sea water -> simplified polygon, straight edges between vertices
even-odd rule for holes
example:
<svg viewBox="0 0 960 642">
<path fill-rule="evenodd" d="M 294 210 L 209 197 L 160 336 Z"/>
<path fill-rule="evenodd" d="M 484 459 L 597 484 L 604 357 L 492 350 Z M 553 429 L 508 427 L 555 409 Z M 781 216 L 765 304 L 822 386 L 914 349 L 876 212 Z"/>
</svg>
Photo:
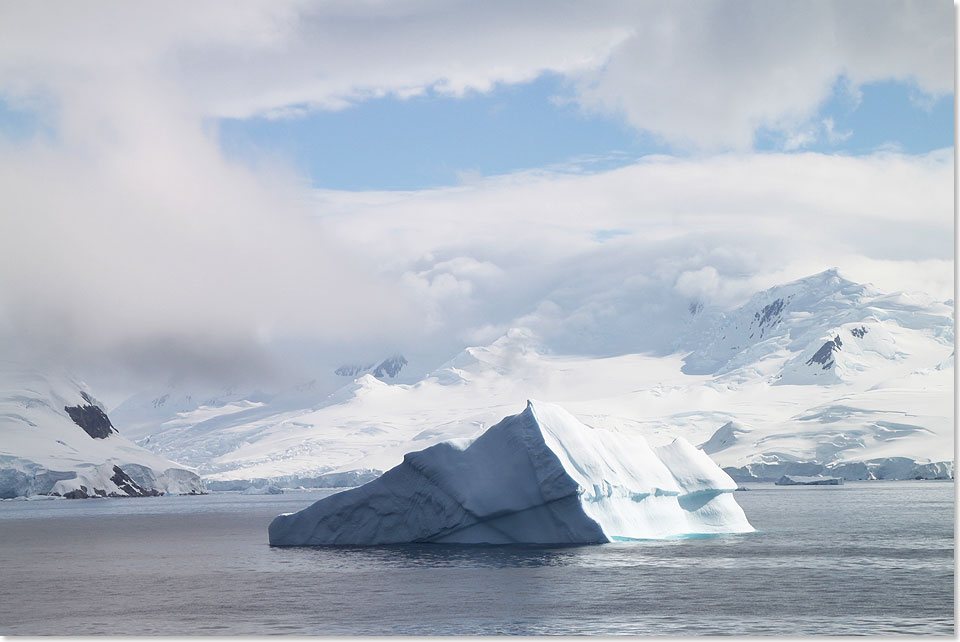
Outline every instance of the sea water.
<svg viewBox="0 0 960 642">
<path fill-rule="evenodd" d="M 758 533 L 660 541 L 621 542 L 595 546 L 555 547 L 409 545 L 369 548 L 270 548 L 266 528 L 276 514 L 304 508 L 330 491 L 292 492 L 275 496 L 213 494 L 205 496 L 64 501 L 0 501 L 0 634 L 292 634 L 309 635 L 620 634 L 663 635 L 954 634 L 954 483 L 913 480 L 909 482 L 853 482 L 834 487 L 781 487 L 759 483 L 735 495 Z"/>
</svg>

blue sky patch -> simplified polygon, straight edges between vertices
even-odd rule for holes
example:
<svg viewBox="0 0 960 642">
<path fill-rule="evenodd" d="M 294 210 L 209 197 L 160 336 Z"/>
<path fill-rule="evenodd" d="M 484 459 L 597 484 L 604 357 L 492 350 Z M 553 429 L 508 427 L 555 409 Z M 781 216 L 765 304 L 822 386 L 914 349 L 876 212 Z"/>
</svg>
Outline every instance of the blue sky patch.
<svg viewBox="0 0 960 642">
<path fill-rule="evenodd" d="M 860 87 L 859 92 L 851 92 L 846 81 L 842 78 L 835 83 L 832 95 L 822 106 L 807 133 L 809 140 L 792 148 L 798 151 L 837 152 L 859 155 L 885 150 L 916 154 L 953 146 L 954 138 L 954 95 L 933 97 L 922 94 L 912 84 L 896 81 L 886 81 L 867 84 Z M 780 132 L 762 130 L 757 133 L 756 148 L 761 151 L 782 150 L 790 137 Z"/>
<path fill-rule="evenodd" d="M 562 77 L 548 74 L 523 85 L 500 86 L 486 94 L 473 93 L 461 98 L 430 94 L 404 99 L 391 96 L 367 101 L 337 112 L 313 112 L 303 118 L 270 120 L 263 118 L 220 121 L 221 145 L 229 157 L 252 160 L 262 153 L 282 154 L 307 173 L 317 187 L 354 190 L 375 189 L 410 189 L 458 184 L 467 176 L 503 174 L 525 169 L 555 166 L 577 170 L 598 171 L 628 164 L 641 155 L 670 151 L 647 134 L 636 132 L 624 122 L 602 116 L 584 114 L 577 105 L 556 99 L 566 93 Z"/>
<path fill-rule="evenodd" d="M 41 110 L 31 108 L 12 100 L 0 94 L 0 136 L 16 143 L 26 142 L 40 136 L 51 138 L 55 136 L 55 131 L 44 118 Z"/>
<path fill-rule="evenodd" d="M 221 146 L 229 157 L 256 163 L 259 157 L 278 155 L 295 164 L 317 187 L 352 190 L 379 189 L 410 189 L 454 185 L 474 176 L 487 176 L 543 167 L 578 172 L 593 172 L 623 166 L 647 154 L 674 154 L 678 151 L 649 134 L 632 130 L 623 120 L 585 112 L 565 97 L 571 93 L 560 76 L 547 74 L 528 84 L 501 86 L 486 94 L 473 93 L 459 99 L 431 93 L 406 99 L 391 96 L 366 101 L 339 111 L 316 111 L 298 119 L 228 119 L 220 121 Z M 953 95 L 934 99 L 920 95 L 910 84 L 895 81 L 872 83 L 852 92 L 844 79 L 839 79 L 831 96 L 807 129 L 792 138 L 780 131 L 758 130 L 755 147 L 757 151 L 815 151 L 829 153 L 868 154 L 884 148 L 913 154 L 953 145 Z"/>
</svg>

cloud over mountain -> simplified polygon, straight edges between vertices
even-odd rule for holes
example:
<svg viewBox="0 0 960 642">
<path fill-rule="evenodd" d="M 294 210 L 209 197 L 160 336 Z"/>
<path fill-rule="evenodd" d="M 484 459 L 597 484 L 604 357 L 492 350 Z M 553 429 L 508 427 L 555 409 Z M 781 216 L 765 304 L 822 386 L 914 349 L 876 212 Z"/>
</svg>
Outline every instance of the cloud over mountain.
<svg viewBox="0 0 960 642">
<path fill-rule="evenodd" d="M 746 153 L 757 127 L 790 130 L 805 123 L 841 76 L 855 94 L 859 83 L 899 78 L 932 95 L 952 92 L 952 7 L 938 2 L 737 3 L 733 13 L 723 3 L 477 3 L 423 2 L 329 2 L 6 4 L 0 7 L 0 98 L 5 108 L 30 112 L 37 126 L 18 137 L 0 137 L 0 183 L 6 211 L 0 221 L 0 340 L 8 357 L 82 364 L 125 378 L 259 376 L 295 362 L 373 358 L 396 349 L 439 357 L 468 343 L 493 337 L 519 319 L 584 337 L 583 347 L 612 348 L 601 338 L 658 318 L 698 297 L 729 305 L 758 288 L 840 264 L 854 279 L 879 281 L 888 289 L 923 287 L 944 296 L 952 290 L 952 155 L 942 150 L 918 157 L 884 152 L 862 157 Z M 592 174 L 536 171 L 470 180 L 457 187 L 407 192 L 318 192 L 282 159 L 247 168 L 225 158 L 218 140 L 218 117 L 293 117 L 313 109 L 341 109 L 371 97 L 429 92 L 454 96 L 533 79 L 547 71 L 567 78 L 568 99 L 694 149 L 738 148 L 742 151 L 711 156 L 649 157 L 620 169 Z"/>
</svg>

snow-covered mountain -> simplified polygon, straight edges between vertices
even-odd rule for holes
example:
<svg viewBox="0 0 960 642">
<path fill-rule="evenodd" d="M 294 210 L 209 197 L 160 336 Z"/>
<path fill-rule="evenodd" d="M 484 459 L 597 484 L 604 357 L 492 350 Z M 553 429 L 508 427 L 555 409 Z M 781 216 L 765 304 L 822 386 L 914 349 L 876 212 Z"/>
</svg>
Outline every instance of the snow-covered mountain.
<svg viewBox="0 0 960 642">
<path fill-rule="evenodd" d="M 204 485 L 196 473 L 136 445 L 123 436 L 107 415 L 104 406 L 94 398 L 85 385 L 66 375 L 42 372 L 5 363 L 0 370 L 0 498 L 48 494 L 76 498 L 103 496 L 141 496 L 167 493 L 186 494 L 204 492 Z"/>
<path fill-rule="evenodd" d="M 687 324 L 674 332 L 676 351 L 665 357 L 632 354 L 602 358 L 556 355 L 530 331 L 517 327 L 489 345 L 469 348 L 424 376 L 401 384 L 377 377 L 368 370 L 332 392 L 321 386 L 306 394 L 224 400 L 186 410 L 141 430 L 143 444 L 158 453 L 196 466 L 214 488 L 246 488 L 251 480 L 269 480 L 288 485 L 325 485 L 361 482 L 401 462 L 403 454 L 452 438 L 475 436 L 529 397 L 561 403 L 586 424 L 614 430 L 638 432 L 655 446 L 681 436 L 702 447 L 737 479 L 775 479 L 784 474 L 812 474 L 828 471 L 849 477 L 947 477 L 953 472 L 953 304 L 918 295 L 880 293 L 870 286 L 854 283 L 831 270 L 759 293 L 736 310 L 715 310 L 692 303 Z"/>
<path fill-rule="evenodd" d="M 228 385 L 215 390 L 192 389 L 176 385 L 170 385 L 158 390 L 141 392 L 129 398 L 112 410 L 111 414 L 118 423 L 124 426 L 124 434 L 133 440 L 138 441 L 149 437 L 156 427 L 183 413 L 190 413 L 201 407 L 222 408 L 237 404 L 241 407 L 251 407 L 268 401 L 272 395 L 256 390 L 245 389 L 235 385 Z"/>
<path fill-rule="evenodd" d="M 369 365 L 344 365 L 278 392 L 268 392 L 232 384 L 215 388 L 174 384 L 136 394 L 124 401 L 110 412 L 130 439 L 159 453 L 164 453 L 186 464 L 201 465 L 224 450 L 228 444 L 220 443 L 212 445 L 205 443 L 207 434 L 228 422 L 232 424 L 255 421 L 257 417 L 275 414 L 284 410 L 301 410 L 325 403 L 331 395 L 345 386 L 349 388 L 354 380 L 368 374 L 380 380 L 409 383 L 416 380 L 400 374 L 409 361 L 402 355 L 396 354 Z"/>
<path fill-rule="evenodd" d="M 868 369 L 871 362 L 883 363 L 913 354 L 909 349 L 922 350 L 924 345 L 952 345 L 954 341 L 952 302 L 938 302 L 924 295 L 903 293 L 888 295 L 879 292 L 871 286 L 855 283 L 841 277 L 835 268 L 819 274 L 757 293 L 744 305 L 730 312 L 704 311 L 696 315 L 678 343 L 680 349 L 691 351 L 685 358 L 683 372 L 690 374 L 732 375 L 742 378 L 786 377 L 785 383 L 826 383 L 825 376 L 833 382 L 849 379 L 855 371 Z M 790 363 L 781 363 L 781 356 L 792 356 Z M 903 343 L 911 343 L 911 337 L 916 339 L 911 346 L 897 347 Z M 774 364 L 781 368 L 776 371 L 771 369 Z"/>
<path fill-rule="evenodd" d="M 712 386 L 722 385 L 741 392 L 763 389 L 769 400 L 792 401 L 807 410 L 783 418 L 781 429 L 764 434 L 738 426 L 732 436 L 724 425 L 703 445 L 739 479 L 772 479 L 781 473 L 814 474 L 832 470 L 850 478 L 887 477 L 939 477 L 952 475 L 954 346 L 953 301 L 937 302 L 924 295 L 900 293 L 889 295 L 842 278 L 835 269 L 756 294 L 747 304 L 731 312 L 703 316 L 691 324 L 684 339 L 692 351 L 684 358 L 684 373 L 713 375 Z M 773 405 L 758 399 L 756 406 L 773 416 Z"/>
</svg>

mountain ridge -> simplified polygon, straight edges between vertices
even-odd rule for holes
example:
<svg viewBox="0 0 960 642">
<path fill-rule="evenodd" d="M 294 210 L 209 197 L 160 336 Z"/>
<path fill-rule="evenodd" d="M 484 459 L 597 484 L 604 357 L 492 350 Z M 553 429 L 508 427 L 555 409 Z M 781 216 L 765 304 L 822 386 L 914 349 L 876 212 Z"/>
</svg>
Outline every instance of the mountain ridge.
<svg viewBox="0 0 960 642">
<path fill-rule="evenodd" d="M 881 292 L 871 286 L 852 282 L 833 269 L 759 292 L 731 311 L 692 305 L 689 320 L 675 332 L 676 350 L 665 356 L 633 354 L 597 358 L 556 354 L 536 333 L 525 327 L 511 328 L 490 344 L 467 348 L 423 376 L 405 372 L 403 380 L 375 377 L 370 367 L 344 385 L 332 374 L 276 394 L 225 389 L 210 405 L 182 404 L 186 390 L 152 405 L 162 395 L 141 395 L 135 407 L 157 412 L 158 420 L 129 427 L 122 405 L 110 413 L 118 427 L 158 454 L 193 465 L 209 484 L 222 488 L 240 487 L 244 481 L 304 485 L 365 480 L 398 463 L 403 454 L 443 440 L 474 437 L 523 397 L 561 402 L 585 423 L 621 431 L 637 431 L 653 442 L 679 436 L 709 448 L 712 459 L 741 481 L 821 470 L 855 479 L 888 476 L 953 476 L 953 440 L 953 306 L 922 295 Z"/>
</svg>

